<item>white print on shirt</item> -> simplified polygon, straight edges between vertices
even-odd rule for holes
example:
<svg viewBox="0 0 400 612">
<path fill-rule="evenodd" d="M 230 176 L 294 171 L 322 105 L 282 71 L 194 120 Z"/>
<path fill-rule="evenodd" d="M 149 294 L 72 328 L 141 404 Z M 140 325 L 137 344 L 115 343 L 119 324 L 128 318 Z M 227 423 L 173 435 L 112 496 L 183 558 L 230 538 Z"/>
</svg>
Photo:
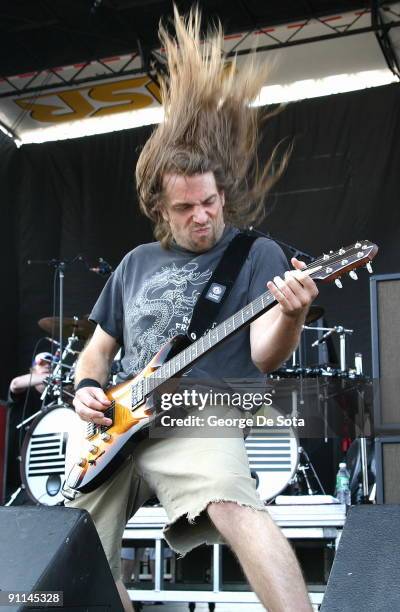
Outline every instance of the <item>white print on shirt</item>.
<svg viewBox="0 0 400 612">
<path fill-rule="evenodd" d="M 202 290 L 195 288 L 207 283 L 213 271 L 198 272 L 198 263 L 191 262 L 180 268 L 174 263 L 170 266 L 164 267 L 144 282 L 133 301 L 127 304 L 125 312 L 127 335 L 126 341 L 127 353 L 133 352 L 127 367 L 128 371 L 137 372 L 143 369 L 164 343 L 179 333 L 184 333 L 188 327 L 192 314 L 193 308 Z"/>
</svg>

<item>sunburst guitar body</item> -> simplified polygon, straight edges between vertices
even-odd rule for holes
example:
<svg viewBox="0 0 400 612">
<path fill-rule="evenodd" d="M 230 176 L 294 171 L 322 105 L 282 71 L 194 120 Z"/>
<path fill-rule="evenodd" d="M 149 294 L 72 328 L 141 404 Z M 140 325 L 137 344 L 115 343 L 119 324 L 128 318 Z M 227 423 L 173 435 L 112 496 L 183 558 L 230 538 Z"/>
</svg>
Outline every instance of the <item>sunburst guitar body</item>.
<svg viewBox="0 0 400 612">
<path fill-rule="evenodd" d="M 164 364 L 191 343 L 186 336 L 178 335 L 164 345 L 142 372 L 132 379 L 106 389 L 105 394 L 112 404 L 105 411 L 105 416 L 111 419 L 114 423 L 109 427 L 101 426 L 81 421 L 73 435 L 69 437 L 66 456 L 66 462 L 67 486 L 82 492 L 90 492 L 99 486 L 121 465 L 125 458 L 131 454 L 138 443 L 147 437 L 148 428 L 156 418 L 156 412 L 152 394 L 145 397 L 141 394 L 135 398 L 135 391 L 145 388 L 147 377 L 160 383 L 157 373 Z M 177 386 L 179 374 L 175 377 L 167 379 L 162 386 L 171 390 Z"/>
</svg>

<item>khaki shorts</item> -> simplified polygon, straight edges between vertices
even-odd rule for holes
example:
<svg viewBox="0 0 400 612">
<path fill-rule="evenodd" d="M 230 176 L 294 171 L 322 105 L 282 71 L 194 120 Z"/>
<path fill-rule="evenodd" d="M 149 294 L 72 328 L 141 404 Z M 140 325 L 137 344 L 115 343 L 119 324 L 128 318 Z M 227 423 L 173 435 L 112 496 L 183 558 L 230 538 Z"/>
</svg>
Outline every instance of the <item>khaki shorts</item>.
<svg viewBox="0 0 400 612">
<path fill-rule="evenodd" d="M 142 441 L 136 449 L 134 456 L 129 457 L 115 474 L 93 492 L 78 495 L 74 501 L 65 502 L 67 506 L 86 509 L 91 515 L 97 529 L 115 580 L 120 578 L 121 541 L 127 521 L 151 496 L 156 495 L 164 507 L 169 521 L 164 530 L 164 536 L 170 547 L 181 555 L 204 543 L 215 543 L 223 541 L 205 511 L 210 502 L 230 501 L 259 510 L 266 510 L 256 491 L 255 481 L 251 477 L 243 437 L 215 438 L 173 438 Z"/>
</svg>

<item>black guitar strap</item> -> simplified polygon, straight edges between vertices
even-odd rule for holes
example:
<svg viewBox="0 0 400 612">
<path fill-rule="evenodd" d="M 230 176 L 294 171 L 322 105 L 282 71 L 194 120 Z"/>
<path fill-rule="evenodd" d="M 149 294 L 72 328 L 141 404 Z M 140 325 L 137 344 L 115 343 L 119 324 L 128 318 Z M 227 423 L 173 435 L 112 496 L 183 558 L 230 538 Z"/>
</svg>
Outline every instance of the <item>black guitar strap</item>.
<svg viewBox="0 0 400 612">
<path fill-rule="evenodd" d="M 210 279 L 206 285 L 198 299 L 194 308 L 190 324 L 187 333 L 192 340 L 196 340 L 212 327 L 217 320 L 217 316 L 223 304 L 229 295 L 249 252 L 252 245 L 257 238 L 257 236 L 242 232 L 234 237 L 226 248 Z"/>
</svg>

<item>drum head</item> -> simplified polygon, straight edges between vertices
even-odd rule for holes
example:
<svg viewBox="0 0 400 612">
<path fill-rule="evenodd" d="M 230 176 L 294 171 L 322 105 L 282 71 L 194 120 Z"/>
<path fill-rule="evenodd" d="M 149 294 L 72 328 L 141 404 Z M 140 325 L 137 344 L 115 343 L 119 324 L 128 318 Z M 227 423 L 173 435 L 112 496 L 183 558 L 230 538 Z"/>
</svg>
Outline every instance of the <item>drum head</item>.
<svg viewBox="0 0 400 612">
<path fill-rule="evenodd" d="M 269 501 L 275 498 L 279 493 L 285 489 L 297 470 L 299 455 L 298 451 L 299 445 L 295 429 L 290 424 L 290 418 L 286 419 L 279 411 L 272 407 L 264 407 L 254 418 L 259 415 L 271 420 L 268 426 L 261 425 L 252 428 L 245 442 L 250 468 L 256 477 L 257 485 L 257 490 L 262 500 Z M 265 419 L 258 419 L 261 423 Z"/>
<path fill-rule="evenodd" d="M 46 410 L 35 419 L 25 437 L 22 449 L 21 479 L 29 496 L 35 502 L 46 505 L 55 505 L 65 500 L 61 492 L 65 479 L 66 448 L 69 435 L 76 431 L 80 426 L 81 421 L 72 408 L 61 406 L 57 406 Z"/>
</svg>

